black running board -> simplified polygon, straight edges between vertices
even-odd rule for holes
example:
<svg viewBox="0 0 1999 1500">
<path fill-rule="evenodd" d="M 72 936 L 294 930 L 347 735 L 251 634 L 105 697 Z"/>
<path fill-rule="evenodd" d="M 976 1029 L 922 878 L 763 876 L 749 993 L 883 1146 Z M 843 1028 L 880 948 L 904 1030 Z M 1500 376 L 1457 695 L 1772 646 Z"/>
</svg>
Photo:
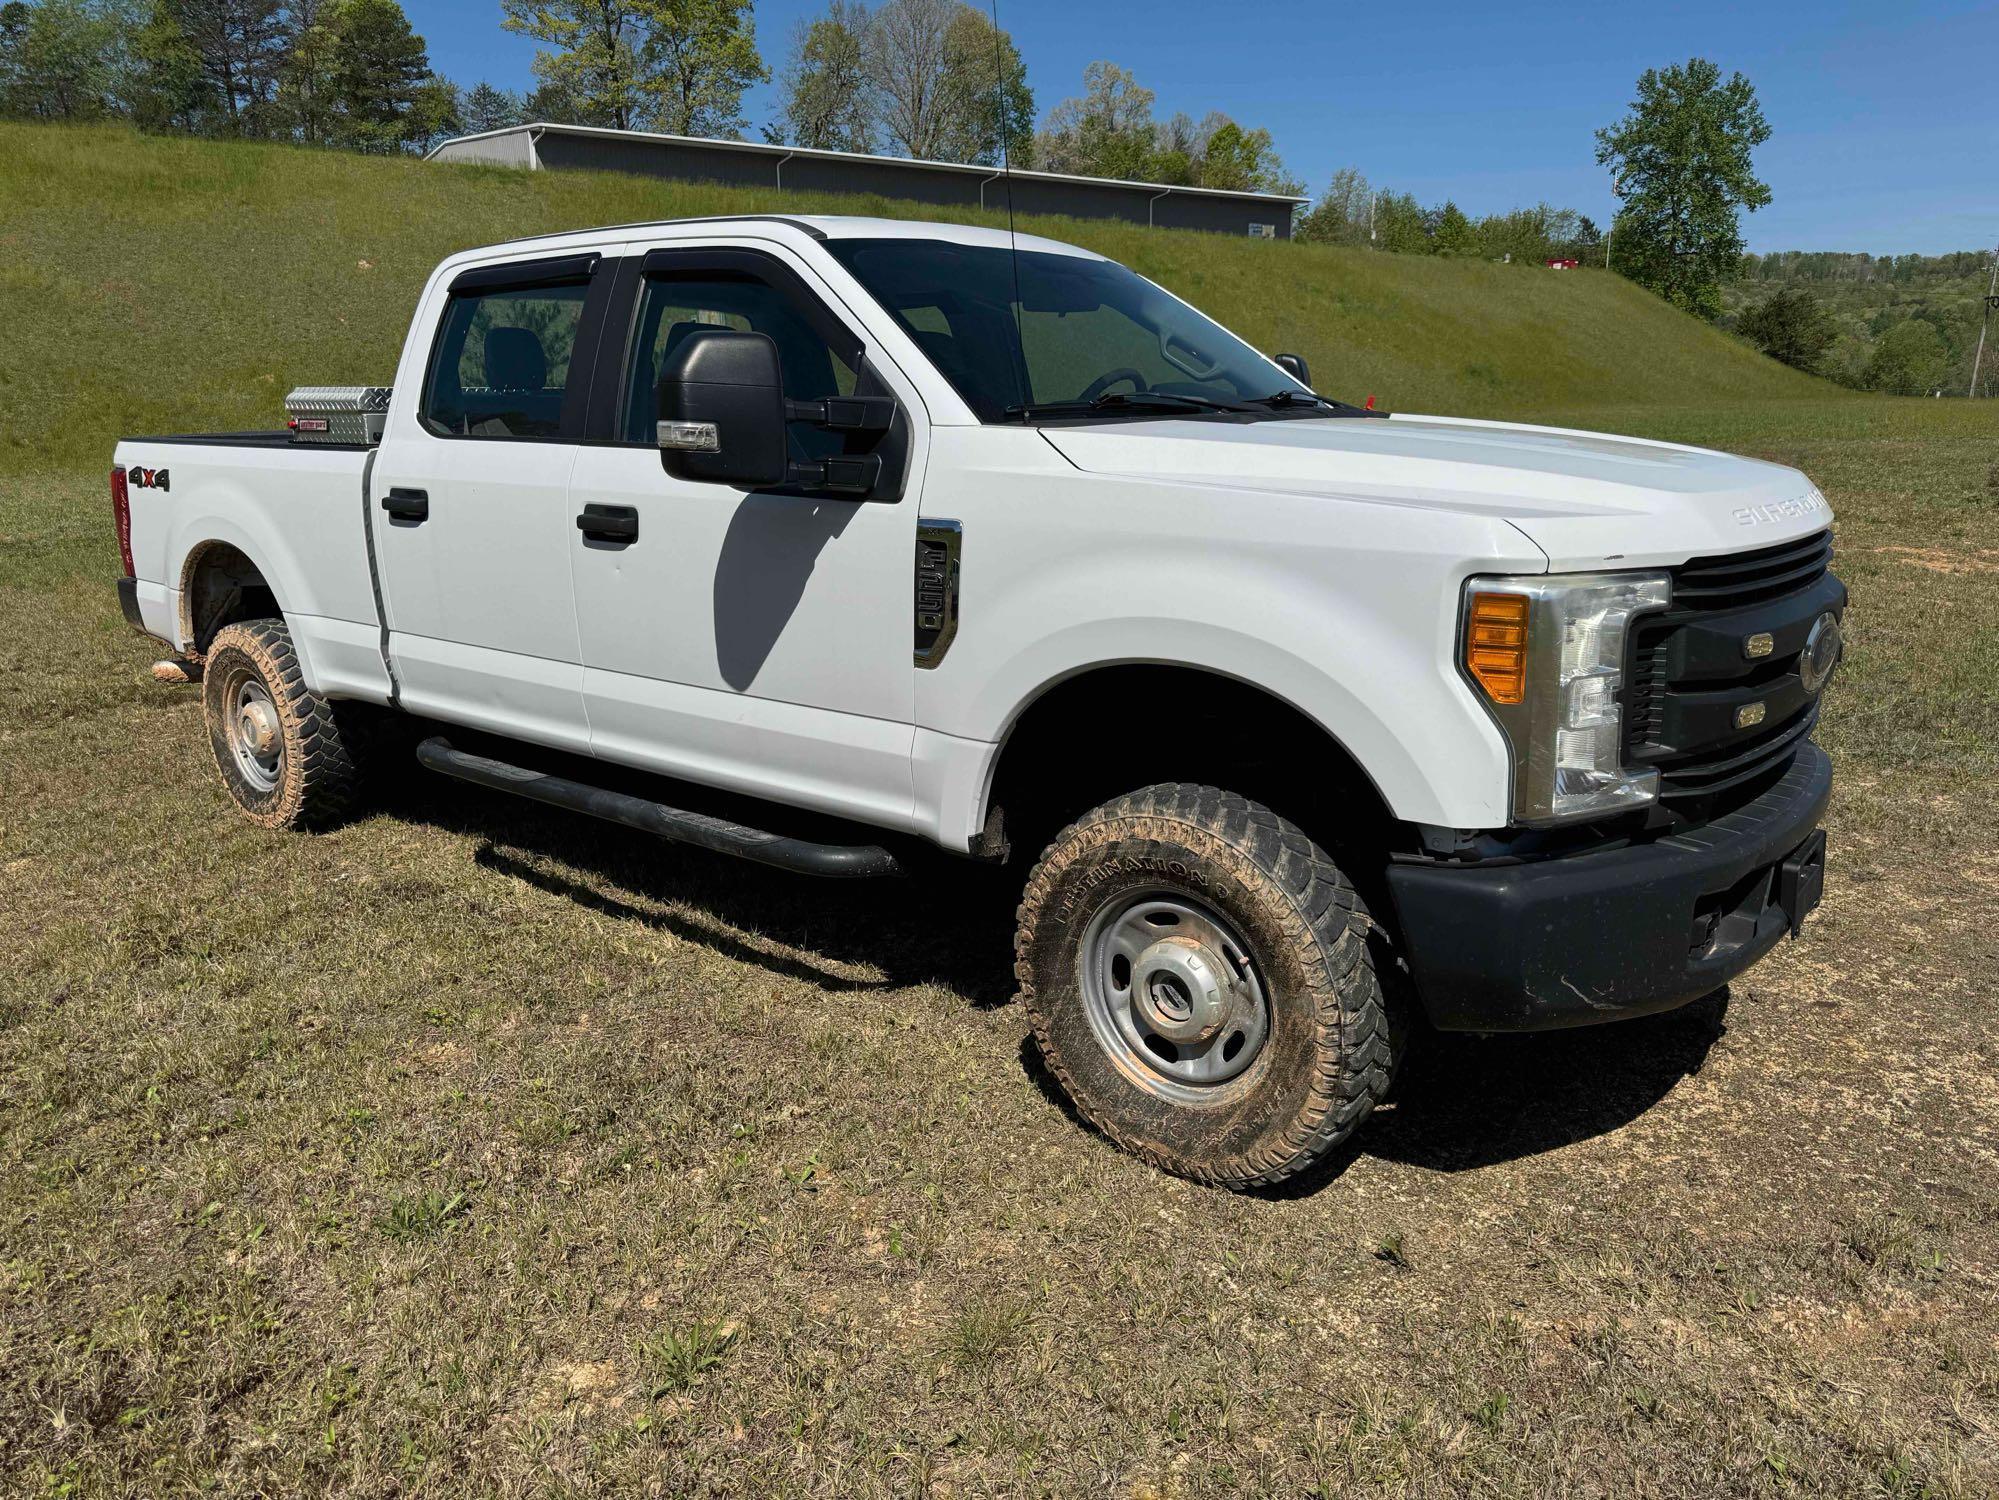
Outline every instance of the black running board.
<svg viewBox="0 0 1999 1500">
<path fill-rule="evenodd" d="M 454 778 L 630 827 L 672 841 L 742 858 L 790 872 L 828 878 L 863 878 L 901 874 L 902 866 L 892 853 L 880 846 L 825 844 L 781 835 L 460 751 L 440 736 L 420 742 L 416 757 L 426 768 Z"/>
</svg>

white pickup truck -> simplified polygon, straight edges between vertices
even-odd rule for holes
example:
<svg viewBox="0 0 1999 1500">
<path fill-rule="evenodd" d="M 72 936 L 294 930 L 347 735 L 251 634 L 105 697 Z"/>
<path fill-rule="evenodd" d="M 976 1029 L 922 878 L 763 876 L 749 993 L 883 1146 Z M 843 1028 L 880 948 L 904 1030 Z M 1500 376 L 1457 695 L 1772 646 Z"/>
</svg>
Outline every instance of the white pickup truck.
<svg viewBox="0 0 1999 1500">
<path fill-rule="evenodd" d="M 392 388 L 298 398 L 291 431 L 124 440 L 112 476 L 127 618 L 174 649 L 158 676 L 201 681 L 216 764 L 238 805 L 268 827 L 315 826 L 347 812 L 384 725 L 421 725 L 415 758 L 435 771 L 807 874 L 895 874 L 919 842 L 988 862 L 1023 857 L 1016 971 L 1044 1059 L 1084 1115 L 1115 1141 L 1170 1171 L 1235 1188 L 1268 1185 L 1303 1169 L 1351 1132 L 1388 1088 L 1412 1022 L 1483 1032 L 1564 1026 L 1659 1011 L 1712 992 L 1798 929 L 1821 893 L 1829 761 L 1809 738 L 1840 649 L 1845 589 L 1830 572 L 1830 511 L 1795 470 L 1683 446 L 1563 430 L 1365 411 L 1314 394 L 1302 360 L 1264 356 L 1153 282 L 1081 248 L 977 227 L 769 216 L 635 225 L 514 242 L 448 257 L 423 290 Z"/>
</svg>

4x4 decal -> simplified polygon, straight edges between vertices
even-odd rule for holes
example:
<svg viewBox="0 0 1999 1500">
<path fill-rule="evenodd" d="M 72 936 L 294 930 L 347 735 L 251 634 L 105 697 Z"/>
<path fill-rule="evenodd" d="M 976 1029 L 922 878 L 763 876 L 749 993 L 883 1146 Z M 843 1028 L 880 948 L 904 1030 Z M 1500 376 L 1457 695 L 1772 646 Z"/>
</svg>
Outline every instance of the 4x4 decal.
<svg viewBox="0 0 1999 1500">
<path fill-rule="evenodd" d="M 139 467 L 132 467 L 128 472 L 128 482 L 132 488 L 156 488 L 162 491 L 170 491 L 169 469 L 150 469 Z"/>
</svg>

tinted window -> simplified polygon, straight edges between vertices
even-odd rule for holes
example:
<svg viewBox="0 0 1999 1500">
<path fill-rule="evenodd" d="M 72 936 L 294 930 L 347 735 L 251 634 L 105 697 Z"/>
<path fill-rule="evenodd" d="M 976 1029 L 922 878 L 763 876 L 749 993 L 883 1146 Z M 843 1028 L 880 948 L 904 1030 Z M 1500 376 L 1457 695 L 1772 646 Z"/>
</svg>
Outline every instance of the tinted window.
<svg viewBox="0 0 1999 1500">
<path fill-rule="evenodd" d="M 571 285 L 454 295 L 447 308 L 422 407 L 422 419 L 429 430 L 444 435 L 501 438 L 546 438 L 558 436 L 571 362 L 588 286 Z"/>
<path fill-rule="evenodd" d="M 787 294 L 745 272 L 677 274 L 648 277 L 641 297 L 626 393 L 623 433 L 625 441 L 652 445 L 657 417 L 657 380 L 667 358 L 687 334 L 705 326 L 766 333 L 776 344 L 787 397 L 804 401 L 854 393 L 856 376 L 852 363 L 834 350 Z M 795 456 L 802 459 L 840 452 L 839 436 L 794 425 L 791 431 Z"/>
<path fill-rule="evenodd" d="M 834 239 L 825 246 L 902 325 L 983 422 L 1002 421 L 1024 405 L 1086 400 L 1105 393 L 1154 391 L 1221 401 L 1254 399 L 1301 387 L 1232 333 L 1116 262 L 1030 250 L 1015 256 L 1009 249 L 926 240 Z"/>
</svg>

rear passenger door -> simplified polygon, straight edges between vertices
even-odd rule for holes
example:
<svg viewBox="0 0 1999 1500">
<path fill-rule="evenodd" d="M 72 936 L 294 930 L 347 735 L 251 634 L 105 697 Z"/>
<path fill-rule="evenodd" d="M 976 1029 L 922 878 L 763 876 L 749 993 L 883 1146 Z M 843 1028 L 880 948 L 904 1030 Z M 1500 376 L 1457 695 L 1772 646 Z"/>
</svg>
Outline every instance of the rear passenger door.
<svg viewBox="0 0 1999 1500">
<path fill-rule="evenodd" d="M 431 315 L 435 334 L 414 412 L 392 420 L 376 457 L 370 488 L 370 516 L 402 705 L 413 711 L 579 751 L 588 749 L 578 631 L 567 553 L 577 534 L 567 493 L 583 424 L 598 329 L 615 262 L 589 253 L 480 266 L 459 274 Z"/>
</svg>

